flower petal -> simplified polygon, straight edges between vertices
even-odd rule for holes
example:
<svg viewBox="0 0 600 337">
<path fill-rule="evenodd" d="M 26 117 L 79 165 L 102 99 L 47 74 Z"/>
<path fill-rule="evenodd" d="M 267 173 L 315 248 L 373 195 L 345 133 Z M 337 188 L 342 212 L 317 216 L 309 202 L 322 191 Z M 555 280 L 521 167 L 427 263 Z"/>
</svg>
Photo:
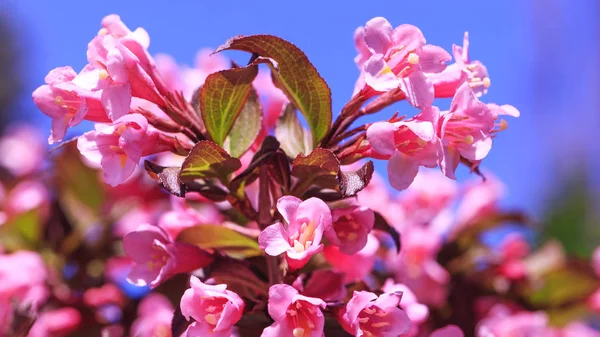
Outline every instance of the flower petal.
<svg viewBox="0 0 600 337">
<path fill-rule="evenodd" d="M 428 73 L 439 73 L 446 69 L 447 65 L 446 63 L 451 60 L 451 56 L 447 51 L 442 48 L 438 46 L 428 44 L 428 45 L 423 46 L 422 50 L 419 53 L 419 64 L 423 72 Z"/>
<path fill-rule="evenodd" d="M 364 37 L 366 44 L 371 51 L 375 54 L 381 54 L 385 55 L 390 46 L 392 42 L 392 38 L 391 37 L 393 29 L 391 25 L 388 20 L 382 17 L 376 17 L 366 22 L 364 33 L 365 31 Z"/>
<path fill-rule="evenodd" d="M 418 163 L 399 151 L 396 151 L 389 161 L 387 166 L 388 172 L 388 176 L 390 183 L 395 189 L 399 190 L 403 190 L 409 187 L 412 183 L 418 172 L 419 167 Z"/>
<path fill-rule="evenodd" d="M 296 217 L 296 213 L 299 206 L 302 201 L 298 198 L 293 196 L 282 196 L 277 202 L 277 208 L 279 212 L 282 216 L 286 223 L 289 224 L 295 221 Z"/>
<path fill-rule="evenodd" d="M 377 122 L 368 127 L 367 132 L 367 139 L 374 150 L 384 155 L 393 155 L 396 150 L 394 140 L 394 133 L 399 129 L 391 123 L 387 122 Z"/>
<path fill-rule="evenodd" d="M 430 79 L 426 77 L 422 71 L 418 70 L 413 70 L 409 76 L 400 79 L 400 87 L 410 104 L 421 109 L 431 106 L 434 99 L 434 88 Z"/>
<path fill-rule="evenodd" d="M 429 336 L 432 337 L 464 337 L 464 334 L 460 328 L 454 325 L 448 325 L 448 326 L 436 330 Z"/>
<path fill-rule="evenodd" d="M 260 248 L 264 250 L 268 255 L 275 256 L 279 255 L 291 248 L 288 240 L 288 236 L 282 223 L 276 223 L 265 228 L 260 234 L 258 240 Z"/>
<path fill-rule="evenodd" d="M 386 62 L 382 54 L 377 54 L 372 56 L 365 63 L 363 68 L 364 72 L 365 83 L 375 90 L 382 92 L 386 92 L 398 87 L 400 83 L 398 79 Z"/>
</svg>

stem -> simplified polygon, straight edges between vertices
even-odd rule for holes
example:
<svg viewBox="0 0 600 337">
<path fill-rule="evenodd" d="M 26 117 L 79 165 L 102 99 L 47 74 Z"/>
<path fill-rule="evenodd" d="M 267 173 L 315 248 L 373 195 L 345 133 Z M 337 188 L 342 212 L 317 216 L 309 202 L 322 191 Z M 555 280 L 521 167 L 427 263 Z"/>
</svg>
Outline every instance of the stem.
<svg viewBox="0 0 600 337">
<path fill-rule="evenodd" d="M 269 186 L 268 167 L 265 163 L 260 166 L 259 188 L 258 223 L 262 231 L 271 224 L 272 220 L 271 211 L 271 199 Z M 279 269 L 279 257 L 267 255 L 266 260 L 268 279 L 270 285 L 277 284 L 282 282 L 282 276 Z"/>
</svg>

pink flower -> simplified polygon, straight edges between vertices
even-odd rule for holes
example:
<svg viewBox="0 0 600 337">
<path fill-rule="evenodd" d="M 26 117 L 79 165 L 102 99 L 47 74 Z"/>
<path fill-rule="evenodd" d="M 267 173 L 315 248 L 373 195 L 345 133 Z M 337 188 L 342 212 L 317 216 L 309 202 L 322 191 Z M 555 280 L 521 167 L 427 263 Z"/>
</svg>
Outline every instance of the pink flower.
<svg viewBox="0 0 600 337">
<path fill-rule="evenodd" d="M 147 120 L 141 114 L 129 114 L 118 119 L 111 125 L 96 125 L 96 130 L 88 132 L 78 138 L 77 146 L 82 155 L 91 162 L 102 166 L 105 181 L 112 186 L 119 185 L 132 175 L 142 157 L 168 150 L 172 147 L 161 133 L 148 126 Z"/>
<path fill-rule="evenodd" d="M 345 297 L 347 292 L 344 281 L 344 274 L 332 270 L 320 269 L 314 271 L 304 286 L 296 288 L 306 296 L 320 298 L 326 301 L 342 301 Z"/>
<path fill-rule="evenodd" d="M 192 207 L 186 199 L 173 196 L 170 197 L 172 210 L 163 213 L 159 220 L 159 226 L 166 231 L 173 240 L 177 238 L 178 234 L 185 229 L 194 226 L 204 224 L 220 224 L 223 222 L 223 218 L 220 212 L 215 208 L 213 204 L 206 203 L 198 204 L 197 208 Z"/>
<path fill-rule="evenodd" d="M 100 93 L 90 91 L 83 88 L 77 82 L 87 76 L 85 69 L 78 76 L 71 67 L 61 67 L 53 70 L 46 76 L 45 80 L 46 84 L 41 86 L 34 91 L 32 95 L 34 102 L 42 112 L 52 118 L 52 128 L 51 135 L 48 140 L 50 144 L 62 141 L 69 126 L 77 125 L 84 119 L 96 122 L 109 122 L 110 120 L 105 111 L 100 101 Z"/>
<path fill-rule="evenodd" d="M 372 210 L 366 207 L 358 206 L 349 206 L 351 207 L 335 209 L 332 211 L 333 223 L 329 230 L 325 232 L 325 235 L 332 244 L 339 247 L 341 252 L 348 255 L 352 255 L 362 249 L 367 244 L 367 237 L 373 228 L 374 224 L 374 214 Z"/>
<path fill-rule="evenodd" d="M 451 59 L 450 55 L 440 47 L 426 44 L 425 38 L 419 29 L 411 25 L 401 25 L 394 29 L 386 19 L 381 17 L 377 17 L 367 22 L 363 30 L 359 28 L 355 33 L 355 42 L 360 55 L 355 59 L 362 72 L 366 85 L 378 92 L 385 92 L 400 87 L 410 103 L 418 108 L 425 108 L 432 104 L 434 96 L 434 87 L 425 74 L 442 72 L 446 67 L 446 62 Z"/>
<path fill-rule="evenodd" d="M 461 201 L 456 212 L 457 222 L 460 226 L 456 230 L 460 229 L 467 225 L 472 224 L 485 217 L 494 214 L 498 211 L 499 201 L 506 195 L 506 188 L 502 182 L 496 177 L 488 172 L 484 172 L 486 178 L 485 181 L 478 177 L 466 185 Z"/>
<path fill-rule="evenodd" d="M 81 322 L 81 315 L 75 308 L 67 307 L 41 313 L 37 318 L 34 324 L 29 332 L 28 337 L 51 337 L 66 336 L 75 331 Z"/>
<path fill-rule="evenodd" d="M 419 166 L 436 167 L 442 155 L 442 150 L 440 141 L 436 134 L 436 127 L 439 116 L 439 110 L 435 107 L 428 107 L 417 115 L 409 120 L 392 123 L 386 122 L 376 122 L 367 129 L 367 139 L 375 152 L 388 159 L 388 175 L 391 185 L 398 190 L 404 190 L 412 183 L 418 172 Z"/>
<path fill-rule="evenodd" d="M 461 156 L 471 161 L 478 161 L 486 157 L 490 150 L 492 145 L 492 139 L 491 134 L 494 128 L 494 117 L 486 104 L 479 101 L 475 96 L 468 84 L 464 83 L 458 89 L 452 101 L 450 110 L 441 113 L 441 124 L 439 133 L 444 147 L 444 157 L 440 164 L 442 171 L 447 176 L 454 179 L 454 172 L 460 160 Z"/>
<path fill-rule="evenodd" d="M 48 294 L 45 284 L 48 275 L 47 270 L 40 256 L 36 253 L 28 251 L 20 251 L 6 255 L 0 255 L 0 303 L 4 300 L 17 300 L 20 304 L 27 305 L 31 305 L 34 310 L 45 300 Z"/>
<path fill-rule="evenodd" d="M 542 312 L 528 312 L 524 311 L 516 313 L 511 313 L 504 305 L 498 305 L 492 308 L 487 318 L 480 321 L 476 329 L 476 337 L 501 337 L 524 336 L 551 336 L 548 326 L 549 321 L 547 315 Z"/>
<path fill-rule="evenodd" d="M 135 285 L 148 285 L 155 287 L 168 278 L 179 273 L 187 273 L 206 266 L 212 262 L 212 257 L 206 252 L 196 247 L 184 243 L 172 242 L 164 231 L 157 226 L 147 225 L 140 225 L 136 230 L 125 235 L 123 239 L 124 249 L 126 253 L 135 263 L 127 279 Z"/>
<path fill-rule="evenodd" d="M 258 239 L 260 247 L 269 255 L 276 256 L 285 252 L 288 265 L 292 269 L 298 269 L 305 265 L 312 255 L 316 254 L 322 250 L 324 246 L 320 243 L 324 232 L 328 230 L 331 226 L 332 221 L 331 212 L 326 204 L 322 200 L 315 198 L 311 198 L 304 201 L 292 196 L 284 196 L 277 201 L 277 208 L 286 223 L 277 223 L 269 226 L 262 231 Z"/>
<path fill-rule="evenodd" d="M 337 271 L 344 273 L 344 279 L 345 283 L 362 280 L 370 273 L 374 266 L 377 251 L 380 246 L 379 242 L 374 235 L 370 234 L 367 238 L 367 243 L 362 249 L 354 254 L 350 255 L 342 253 L 338 247 L 334 246 L 327 246 L 324 250 L 324 256 L 329 264 Z"/>
<path fill-rule="evenodd" d="M 275 322 L 270 326 L 265 328 L 261 336 L 266 337 L 291 336 L 298 337 L 319 337 L 323 336 L 324 323 L 325 318 L 320 309 L 325 309 L 326 304 L 322 299 L 300 295 L 296 289 L 291 286 L 284 284 L 277 284 L 272 286 L 269 290 L 268 312 Z"/>
<path fill-rule="evenodd" d="M 5 210 L 8 216 L 18 215 L 34 209 L 41 209 L 41 214 L 48 210 L 50 199 L 49 191 L 45 185 L 38 181 L 32 180 L 25 180 L 18 183 L 7 195 L 5 206 Z"/>
<path fill-rule="evenodd" d="M 425 322 L 429 316 L 429 308 L 425 305 L 418 302 L 417 298 L 413 292 L 405 285 L 400 283 L 394 283 L 393 279 L 388 279 L 383 286 L 381 290 L 386 293 L 402 293 L 402 298 L 400 306 L 406 313 L 412 322 L 419 325 Z"/>
<path fill-rule="evenodd" d="M 429 79 L 433 82 L 435 89 L 435 96 L 442 98 L 453 97 L 459 86 L 465 82 L 470 86 L 478 97 L 486 93 L 491 83 L 486 67 L 479 61 L 471 61 L 469 54 L 469 43 L 468 32 L 465 32 L 464 36 L 463 47 L 453 45 L 452 51 L 455 59 L 455 63 L 450 65 L 442 72 L 428 75 Z"/>
<path fill-rule="evenodd" d="M 134 323 L 132 324 L 130 334 L 131 336 L 148 337 L 162 336 L 166 337 L 171 336 L 171 322 L 173 317 L 174 309 L 168 298 L 161 294 L 157 293 L 151 293 L 142 300 L 139 305 L 137 311 L 138 316 Z"/>
<path fill-rule="evenodd" d="M 448 325 L 448 326 L 438 329 L 434 331 L 430 334 L 430 337 L 464 337 L 464 334 L 460 328 L 454 325 Z"/>
<path fill-rule="evenodd" d="M 402 295 L 398 293 L 385 293 L 379 296 L 373 293 L 365 291 L 354 291 L 353 296 L 346 306 L 346 312 L 342 317 L 343 322 L 342 325 L 348 332 L 358 337 L 364 336 L 395 337 L 405 334 L 410 330 L 411 324 L 410 320 L 404 311 L 398 308 Z"/>
<path fill-rule="evenodd" d="M 186 290 L 181 299 L 181 312 L 188 321 L 191 317 L 196 321 L 191 323 L 186 331 L 185 336 L 190 337 L 201 337 L 205 336 L 218 337 L 229 337 L 232 333 L 232 327 L 241 319 L 245 305 L 242 299 L 235 293 L 226 289 L 227 285 L 223 284 L 215 285 L 210 285 L 203 283 L 197 278 L 192 276 L 190 280 L 190 288 Z"/>
<path fill-rule="evenodd" d="M 8 125 L 5 133 L 0 140 L 0 151 L 3 155 L 0 158 L 0 165 L 7 169 L 13 175 L 19 177 L 32 173 L 37 170 L 39 170 L 43 160 L 47 153 L 47 150 L 39 134 L 38 130 L 27 124 Z"/>
</svg>

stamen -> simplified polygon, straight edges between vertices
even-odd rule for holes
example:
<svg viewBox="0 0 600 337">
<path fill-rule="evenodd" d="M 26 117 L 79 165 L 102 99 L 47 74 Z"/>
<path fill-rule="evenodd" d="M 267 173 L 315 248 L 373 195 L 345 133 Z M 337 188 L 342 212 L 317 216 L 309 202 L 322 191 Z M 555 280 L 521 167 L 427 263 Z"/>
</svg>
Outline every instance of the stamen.
<svg viewBox="0 0 600 337">
<path fill-rule="evenodd" d="M 348 235 L 346 234 L 348 233 L 341 231 L 337 233 L 337 236 L 340 238 L 344 238 Z"/>
<path fill-rule="evenodd" d="M 62 96 L 56 96 L 54 99 L 54 103 L 59 106 L 61 106 L 64 102 L 64 100 Z"/>
<path fill-rule="evenodd" d="M 501 131 L 503 131 L 507 129 L 508 127 L 508 122 L 506 120 L 502 119 L 501 118 L 499 125 Z"/>
<path fill-rule="evenodd" d="M 108 73 L 105 69 L 101 69 L 99 72 L 99 79 L 102 80 L 106 80 L 104 79 L 108 78 Z"/>
<path fill-rule="evenodd" d="M 204 318 L 207 323 L 211 325 L 216 325 L 217 323 L 217 319 L 216 315 L 212 314 L 206 314 Z"/>
<path fill-rule="evenodd" d="M 359 323 L 364 324 L 368 322 L 369 320 L 369 318 L 367 317 L 363 317 L 365 318 L 358 318 Z"/>
<path fill-rule="evenodd" d="M 418 62 L 419 64 L 419 56 L 415 53 L 410 53 L 408 56 L 407 60 L 409 64 L 416 65 Z"/>
<path fill-rule="evenodd" d="M 348 236 L 348 240 L 351 241 L 355 241 L 357 239 L 358 235 L 355 233 L 350 233 Z"/>
<path fill-rule="evenodd" d="M 420 147 L 424 147 L 426 144 L 426 143 L 422 138 L 418 138 L 417 141 L 417 142 Z"/>
<path fill-rule="evenodd" d="M 106 28 L 102 28 L 98 31 L 98 35 L 107 35 L 108 33 L 108 29 Z"/>
<path fill-rule="evenodd" d="M 365 313 L 366 313 L 370 315 L 374 314 L 378 311 L 374 308 L 366 308 L 364 309 Z"/>
<path fill-rule="evenodd" d="M 296 308 L 299 309 L 303 306 L 302 305 L 300 301 L 296 301 L 295 304 L 296 302 Z"/>
<path fill-rule="evenodd" d="M 385 317 L 389 315 L 389 313 L 387 312 L 380 311 L 376 313 L 375 312 L 375 316 L 381 317 Z"/>
<path fill-rule="evenodd" d="M 306 241 L 306 242 L 304 246 L 306 247 L 304 248 L 308 248 L 312 243 L 312 242 L 313 241 L 310 240 Z"/>
<path fill-rule="evenodd" d="M 459 121 L 463 121 L 469 119 L 469 116 L 458 115 L 454 115 L 449 121 L 453 121 L 454 123 L 454 121 L 458 122 Z"/>
<path fill-rule="evenodd" d="M 295 316 L 297 315 L 297 311 L 292 309 L 290 309 L 286 312 L 291 316 Z"/>
<path fill-rule="evenodd" d="M 483 80 L 483 85 L 485 88 L 489 88 L 491 84 L 491 81 L 489 77 L 485 77 Z"/>
<path fill-rule="evenodd" d="M 205 312 L 210 313 L 212 313 L 216 311 L 217 309 L 217 307 L 213 306 L 208 306 L 205 310 Z"/>
<path fill-rule="evenodd" d="M 464 137 L 464 142 L 467 144 L 472 144 L 474 141 L 474 139 L 472 135 L 468 135 Z"/>
<path fill-rule="evenodd" d="M 475 64 L 468 64 L 466 67 L 467 69 L 472 71 L 476 69 L 477 67 L 477 65 Z"/>
<path fill-rule="evenodd" d="M 304 244 L 303 246 L 298 240 L 294 240 L 294 244 L 293 247 L 296 252 L 301 252 L 305 250 Z"/>
<path fill-rule="evenodd" d="M 293 331 L 293 336 L 296 337 L 303 337 L 304 335 L 304 329 L 300 328 L 295 328 Z"/>
<path fill-rule="evenodd" d="M 376 328 L 380 328 L 385 326 L 389 326 L 391 324 L 387 322 L 376 322 L 378 323 L 374 323 L 370 325 Z"/>
</svg>

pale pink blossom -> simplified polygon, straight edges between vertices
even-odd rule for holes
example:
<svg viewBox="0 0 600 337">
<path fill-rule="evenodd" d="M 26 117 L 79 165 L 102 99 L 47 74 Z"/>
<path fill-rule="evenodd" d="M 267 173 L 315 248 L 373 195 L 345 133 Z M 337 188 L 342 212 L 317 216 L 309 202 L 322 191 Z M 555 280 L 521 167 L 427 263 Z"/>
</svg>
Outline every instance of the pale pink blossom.
<svg viewBox="0 0 600 337">
<path fill-rule="evenodd" d="M 354 291 L 353 296 L 346 305 L 345 309 L 345 313 L 342 317 L 343 322 L 342 325 L 348 332 L 358 337 L 365 336 L 396 337 L 408 333 L 411 327 L 411 321 L 405 312 L 398 307 L 402 296 L 400 293 L 385 293 L 379 296 L 373 293 L 365 291 Z"/>
<path fill-rule="evenodd" d="M 3 155 L 0 158 L 0 166 L 4 167 L 13 175 L 19 177 L 27 175 L 41 169 L 42 163 L 47 153 L 47 150 L 39 134 L 39 131 L 33 127 L 26 124 L 16 124 L 7 126 L 5 134 L 0 139 L 0 151 Z"/>
<path fill-rule="evenodd" d="M 125 235 L 123 239 L 123 244 L 126 254 L 134 261 L 134 265 L 127 279 L 135 285 L 148 285 L 155 287 L 168 278 L 179 273 L 187 273 L 206 266 L 212 262 L 212 257 L 206 252 L 194 246 L 183 243 L 175 242 L 171 241 L 166 233 L 160 227 L 149 225 L 140 225 L 136 230 Z"/>
<path fill-rule="evenodd" d="M 549 322 L 547 315 L 542 312 L 528 312 L 524 311 L 513 313 L 506 307 L 502 305 L 498 305 L 490 310 L 487 317 L 479 322 L 476 329 L 476 337 L 517 337 L 540 336 L 551 336 L 551 332 L 548 326 Z"/>
<path fill-rule="evenodd" d="M 332 210 L 333 223 L 329 230 L 325 232 L 325 235 L 332 244 L 339 247 L 341 252 L 348 255 L 354 254 L 360 250 L 366 245 L 368 235 L 374 227 L 374 214 L 372 210 L 366 207 L 358 206 L 351 206 L 344 208 L 340 208 Z"/>
<path fill-rule="evenodd" d="M 435 89 L 435 96 L 442 98 L 453 97 L 458 87 L 466 81 L 478 97 L 486 93 L 491 83 L 486 67 L 481 62 L 476 60 L 472 61 L 469 54 L 469 41 L 468 32 L 465 32 L 462 46 L 453 45 L 452 51 L 456 63 L 450 65 L 442 72 L 428 75 L 429 79 L 433 82 Z"/>
<path fill-rule="evenodd" d="M 374 235 L 370 234 L 368 236 L 366 245 L 359 251 L 351 255 L 343 254 L 337 246 L 327 246 L 324 250 L 324 256 L 329 264 L 336 270 L 344 274 L 344 282 L 346 283 L 363 280 L 372 270 L 375 263 L 376 253 L 380 246 L 378 239 Z"/>
<path fill-rule="evenodd" d="M 419 325 L 425 322 L 429 316 L 429 308 L 425 305 L 419 302 L 415 294 L 405 285 L 400 283 L 396 283 L 391 279 L 387 279 L 381 289 L 384 293 L 402 293 L 402 299 L 399 306 L 404 310 L 410 319 L 414 324 Z"/>
<path fill-rule="evenodd" d="M 417 115 L 409 120 L 392 123 L 388 122 L 376 122 L 367 129 L 367 139 L 373 150 L 385 158 L 389 158 L 388 165 L 388 176 L 391 186 L 398 190 L 404 190 L 411 184 L 417 175 L 420 166 L 431 167 L 436 167 L 442 155 L 442 148 L 440 140 L 436 134 L 436 130 L 439 117 L 439 110 L 435 107 L 430 107 L 423 110 Z"/>
<path fill-rule="evenodd" d="M 182 314 L 189 321 L 192 317 L 195 321 L 191 323 L 185 333 L 186 337 L 201 337 L 205 336 L 218 337 L 231 337 L 233 325 L 241 319 L 245 305 L 242 299 L 235 293 L 226 289 L 227 285 L 223 284 L 213 285 L 209 285 L 202 282 L 197 278 L 192 276 L 190 280 L 190 288 L 186 290 L 181 299 L 180 305 Z"/>
<path fill-rule="evenodd" d="M 561 329 L 560 330 L 556 337 L 600 337 L 600 333 L 598 330 L 594 329 L 587 325 L 582 322 L 574 322 L 570 323 Z"/>
<path fill-rule="evenodd" d="M 159 226 L 166 231 L 173 240 L 175 240 L 180 232 L 187 228 L 203 224 L 221 224 L 223 221 L 223 217 L 217 208 L 215 208 L 213 204 L 205 203 L 197 203 L 196 207 L 192 207 L 187 199 L 171 196 L 170 200 L 172 209 L 169 211 L 163 213 L 159 220 Z"/>
<path fill-rule="evenodd" d="M 52 118 L 52 127 L 51 134 L 48 140 L 50 144 L 62 141 L 68 128 L 79 124 L 84 119 L 96 122 L 109 122 L 110 120 L 101 102 L 100 92 L 93 92 L 83 88 L 76 83 L 80 78 L 87 76 L 85 70 L 78 76 L 71 67 L 62 67 L 54 69 L 46 76 L 45 80 L 46 84 L 39 87 L 32 93 L 33 101 L 42 112 Z"/>
<path fill-rule="evenodd" d="M 462 330 L 458 327 L 454 325 L 449 325 L 442 328 L 436 330 L 431 333 L 429 337 L 464 337 L 464 334 Z"/>
<path fill-rule="evenodd" d="M 484 172 L 485 181 L 478 177 L 471 181 L 465 185 L 463 195 L 456 212 L 456 219 L 459 229 L 466 225 L 473 223 L 488 216 L 495 214 L 498 210 L 499 202 L 506 194 L 506 186 L 496 177 L 488 172 Z"/>
<path fill-rule="evenodd" d="M 364 28 L 359 28 L 355 33 L 355 42 L 359 55 L 355 60 L 362 71 L 360 82 L 364 81 L 367 86 L 378 92 L 385 92 L 399 87 L 405 95 L 408 101 L 416 107 L 423 108 L 430 106 L 434 98 L 434 86 L 425 74 L 442 72 L 446 67 L 446 62 L 451 59 L 450 55 L 440 47 L 427 44 L 422 32 L 415 26 L 404 24 L 393 29 L 391 25 L 385 18 L 377 17 L 368 21 Z"/>
<path fill-rule="evenodd" d="M 0 255 L 0 301 L 5 299 L 9 300 L 13 299 L 24 305 L 30 305 L 35 309 L 47 298 L 48 291 L 45 285 L 48 273 L 41 257 L 37 253 L 29 251 L 19 251 L 14 253 L 5 255 Z M 35 273 L 30 272 L 35 270 Z"/>
<path fill-rule="evenodd" d="M 443 160 L 440 161 L 440 166 L 445 175 L 451 178 L 455 178 L 454 173 L 458 165 L 461 156 L 471 161 L 479 161 L 486 157 L 492 146 L 492 132 L 494 129 L 494 117 L 487 105 L 477 99 L 468 84 L 464 83 L 457 90 L 451 104 L 450 110 L 441 113 L 441 120 L 439 134 L 443 144 L 444 152 Z"/>
<path fill-rule="evenodd" d="M 20 182 L 12 188 L 6 197 L 5 210 L 8 216 L 13 216 L 24 213 L 31 210 L 39 209 L 42 214 L 48 211 L 50 200 L 50 195 L 46 186 L 39 181 L 31 180 L 25 180 Z"/>
<path fill-rule="evenodd" d="M 147 120 L 141 115 L 136 113 L 123 116 L 111 125 L 96 125 L 96 130 L 88 132 L 78 138 L 77 146 L 82 155 L 89 161 L 99 165 L 103 168 L 104 178 L 107 183 L 113 186 L 119 185 L 132 175 L 142 157 L 172 149 L 172 143 L 162 134 L 148 125 Z"/>
<path fill-rule="evenodd" d="M 277 208 L 286 223 L 277 223 L 269 226 L 263 230 L 258 239 L 260 247 L 269 255 L 276 256 L 285 253 L 287 262 L 291 269 L 296 269 L 300 268 L 306 264 L 312 255 L 316 254 L 323 249 L 321 241 L 324 232 L 328 230 L 332 224 L 331 212 L 328 206 L 322 200 L 315 198 L 311 198 L 304 201 L 292 196 L 284 196 L 277 201 Z"/>
<path fill-rule="evenodd" d="M 67 336 L 77 329 L 82 320 L 81 315 L 75 308 L 69 307 L 65 307 L 59 309 L 43 312 L 37 317 L 29 332 L 28 337 L 58 337 Z"/>
<path fill-rule="evenodd" d="M 275 322 L 270 326 L 265 328 L 261 336 L 266 337 L 291 336 L 298 337 L 319 337 L 323 336 L 324 323 L 325 318 L 321 310 L 326 308 L 326 304 L 322 299 L 300 295 L 296 289 L 291 286 L 284 284 L 277 284 L 272 286 L 269 290 L 268 312 Z"/>
<path fill-rule="evenodd" d="M 131 326 L 130 335 L 138 337 L 154 337 L 156 336 L 167 337 L 171 336 L 171 326 L 174 310 L 173 306 L 166 296 L 158 293 L 151 293 L 142 300 L 139 305 L 137 311 L 137 318 Z"/>
</svg>

